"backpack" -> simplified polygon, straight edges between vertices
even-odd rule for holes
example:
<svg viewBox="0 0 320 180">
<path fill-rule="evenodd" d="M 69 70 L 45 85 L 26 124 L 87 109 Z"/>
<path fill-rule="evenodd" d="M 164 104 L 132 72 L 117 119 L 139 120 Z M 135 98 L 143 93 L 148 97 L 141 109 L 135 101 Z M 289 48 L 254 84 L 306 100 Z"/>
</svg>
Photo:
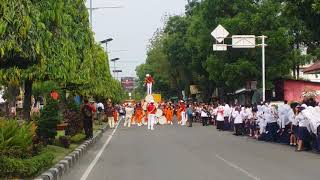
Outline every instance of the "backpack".
<svg viewBox="0 0 320 180">
<path fill-rule="evenodd" d="M 102 107 L 98 107 L 98 111 L 101 112 L 103 111 Z"/>
<path fill-rule="evenodd" d="M 86 118 L 88 118 L 92 117 L 92 112 L 91 108 L 87 105 L 85 105 L 83 109 L 83 113 Z"/>
</svg>

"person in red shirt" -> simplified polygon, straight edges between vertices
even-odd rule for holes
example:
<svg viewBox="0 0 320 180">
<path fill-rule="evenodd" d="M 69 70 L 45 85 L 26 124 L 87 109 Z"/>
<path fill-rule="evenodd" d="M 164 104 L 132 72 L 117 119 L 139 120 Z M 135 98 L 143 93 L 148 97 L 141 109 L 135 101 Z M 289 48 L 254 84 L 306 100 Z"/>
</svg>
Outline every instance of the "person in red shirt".
<svg viewBox="0 0 320 180">
<path fill-rule="evenodd" d="M 154 104 L 154 100 L 151 100 L 147 107 L 148 121 L 148 129 L 150 130 L 154 130 L 155 116 L 157 109 L 155 105 Z"/>
<path fill-rule="evenodd" d="M 152 85 L 154 84 L 154 80 L 150 74 L 147 74 L 145 79 L 145 83 L 147 87 L 147 93 L 148 95 L 152 94 Z"/>
<path fill-rule="evenodd" d="M 83 126 L 85 133 L 87 139 L 92 138 L 93 138 L 93 115 L 96 111 L 96 109 L 89 103 L 88 99 L 84 99 L 84 103 L 80 108 L 81 112 L 83 116 Z"/>
<path fill-rule="evenodd" d="M 186 106 L 184 102 L 184 101 L 181 100 L 180 105 L 181 120 L 181 124 L 182 126 L 186 125 L 187 120 L 186 113 Z"/>
</svg>

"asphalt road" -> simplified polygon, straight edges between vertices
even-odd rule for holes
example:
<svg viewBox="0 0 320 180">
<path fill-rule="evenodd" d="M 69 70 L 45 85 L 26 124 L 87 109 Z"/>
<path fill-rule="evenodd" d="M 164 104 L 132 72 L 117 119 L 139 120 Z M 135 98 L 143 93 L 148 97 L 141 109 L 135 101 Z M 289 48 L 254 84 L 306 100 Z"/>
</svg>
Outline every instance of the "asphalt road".
<svg viewBox="0 0 320 180">
<path fill-rule="evenodd" d="M 203 127 L 196 123 L 193 128 L 182 127 L 177 125 L 169 126 L 157 126 L 154 131 L 147 131 L 147 126 L 126 128 L 121 125 L 112 136 L 112 129 L 105 133 L 96 146 L 90 149 L 88 153 L 62 180 L 176 180 L 288 180 L 320 180 L 320 155 L 306 152 L 295 152 L 294 149 L 284 145 L 261 142 L 245 137 L 235 137 L 229 132 L 217 132 L 213 126 Z"/>
</svg>

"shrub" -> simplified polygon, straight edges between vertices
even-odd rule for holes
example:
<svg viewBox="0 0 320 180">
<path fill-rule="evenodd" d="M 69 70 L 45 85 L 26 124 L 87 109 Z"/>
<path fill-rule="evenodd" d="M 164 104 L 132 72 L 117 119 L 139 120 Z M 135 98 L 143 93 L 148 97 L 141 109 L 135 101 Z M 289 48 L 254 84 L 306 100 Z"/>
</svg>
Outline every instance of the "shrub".
<svg viewBox="0 0 320 180">
<path fill-rule="evenodd" d="M 28 159 L 21 159 L 17 158 L 3 157 L 5 156 L 0 157 L 0 178 L 24 178 L 31 177 L 36 175 L 51 165 L 54 158 L 53 154 L 49 153 L 46 152 L 33 157 Z"/>
<path fill-rule="evenodd" d="M 63 146 L 61 147 L 68 148 L 70 147 L 70 139 L 66 136 L 63 136 L 59 137 L 59 143 Z"/>
<path fill-rule="evenodd" d="M 0 128 L 0 156 L 3 155 L 11 157 L 18 157 L 22 158 L 26 157 L 31 156 L 32 152 L 32 141 L 33 137 L 32 130 L 32 125 L 30 124 L 23 124 L 20 126 L 18 122 L 15 120 L 6 120 L 1 123 Z"/>
<path fill-rule="evenodd" d="M 78 143 L 76 144 L 83 142 L 81 141 L 85 140 L 86 136 L 83 134 L 77 134 L 73 136 L 70 138 L 71 143 Z"/>
<path fill-rule="evenodd" d="M 68 123 L 68 125 L 65 130 L 65 134 L 68 135 L 72 136 L 82 132 L 83 128 L 83 124 L 80 113 L 76 111 L 66 110 L 65 113 L 64 118 L 66 123 Z"/>
<path fill-rule="evenodd" d="M 82 132 L 83 128 L 83 124 L 80 112 L 80 108 L 75 102 L 73 98 L 67 100 L 67 108 L 64 113 L 64 119 L 67 124 L 68 122 L 68 125 L 65 130 L 66 135 L 68 135 L 72 136 Z"/>
<path fill-rule="evenodd" d="M 46 98 L 48 99 L 47 104 L 46 104 L 41 112 L 40 118 L 38 122 L 37 134 L 40 139 L 46 144 L 52 144 L 54 140 L 57 133 L 56 127 L 60 120 L 59 113 L 59 102 L 50 98 Z"/>
</svg>

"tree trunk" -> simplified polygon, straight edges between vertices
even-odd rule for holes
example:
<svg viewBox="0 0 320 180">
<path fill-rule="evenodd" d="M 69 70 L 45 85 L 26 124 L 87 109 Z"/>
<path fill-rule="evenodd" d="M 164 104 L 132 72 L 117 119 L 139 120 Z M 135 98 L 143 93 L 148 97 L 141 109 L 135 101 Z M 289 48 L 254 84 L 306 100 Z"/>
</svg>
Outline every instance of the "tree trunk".
<svg viewBox="0 0 320 180">
<path fill-rule="evenodd" d="M 293 66 L 292 70 L 294 79 L 296 79 L 296 68 L 295 67 L 297 66 Z"/>
<path fill-rule="evenodd" d="M 297 68 L 297 79 L 299 79 L 300 73 L 300 66 L 298 64 L 296 70 Z"/>
<path fill-rule="evenodd" d="M 30 116 L 31 106 L 32 89 L 32 87 L 33 81 L 29 80 L 25 80 L 24 89 L 25 90 L 24 95 L 23 109 L 24 115 L 24 119 L 28 122 L 30 122 L 31 118 Z"/>
</svg>

